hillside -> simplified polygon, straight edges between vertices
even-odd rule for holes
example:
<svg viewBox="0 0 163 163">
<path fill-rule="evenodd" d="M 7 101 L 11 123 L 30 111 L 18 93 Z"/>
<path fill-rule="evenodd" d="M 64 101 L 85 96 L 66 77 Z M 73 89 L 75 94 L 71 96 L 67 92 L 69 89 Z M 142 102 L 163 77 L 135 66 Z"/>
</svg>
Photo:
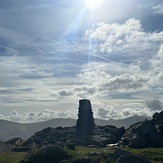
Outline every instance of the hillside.
<svg viewBox="0 0 163 163">
<path fill-rule="evenodd" d="M 3 141 L 16 137 L 19 137 L 23 139 L 26 139 L 33 135 L 36 132 L 43 129 L 44 128 L 50 127 L 54 128 L 59 126 L 66 127 L 74 126 L 76 122 L 76 120 L 67 118 L 67 119 L 62 118 L 59 118 L 51 120 L 47 121 L 34 123 L 25 124 L 13 122 L 8 121 L 4 120 L 0 120 L 0 131 L 4 131 L 2 132 L 0 132 L 0 140 L 4 140 Z"/>
<path fill-rule="evenodd" d="M 59 126 L 66 127 L 76 126 L 76 121 L 75 119 L 65 118 L 56 118 L 58 119 L 54 119 L 46 121 L 41 122 L 24 124 L 20 123 L 12 122 L 4 120 L 0 120 L 0 131 L 4 131 L 2 132 L 0 132 L 0 140 L 4 140 L 3 141 L 16 137 L 21 137 L 22 139 L 26 139 L 33 135 L 36 132 L 48 127 L 50 127 L 54 128 Z M 95 119 L 95 124 L 99 126 L 112 125 L 117 126 L 115 127 L 120 127 L 125 126 L 123 127 L 127 128 L 131 125 L 137 122 L 142 121 L 146 119 L 150 119 L 150 117 L 138 116 L 134 116 L 125 119 L 117 120 L 111 119 L 109 120 Z"/>
</svg>

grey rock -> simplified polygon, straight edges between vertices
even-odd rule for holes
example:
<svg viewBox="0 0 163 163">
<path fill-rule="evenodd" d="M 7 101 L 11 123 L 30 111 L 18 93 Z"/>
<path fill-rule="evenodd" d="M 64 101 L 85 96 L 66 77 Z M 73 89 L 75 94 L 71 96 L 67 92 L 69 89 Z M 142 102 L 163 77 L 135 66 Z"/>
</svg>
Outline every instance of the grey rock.
<svg viewBox="0 0 163 163">
<path fill-rule="evenodd" d="M 67 142 L 68 142 L 68 141 L 73 143 L 75 140 L 75 128 L 73 127 L 68 127 L 64 128 L 60 127 L 56 128 L 49 128 L 51 127 L 47 128 L 35 133 L 35 134 L 26 141 L 25 141 L 23 145 L 26 146 L 33 146 L 35 144 L 39 147 L 45 146 L 50 144 L 57 145 L 62 145 Z"/>
<path fill-rule="evenodd" d="M 42 149 L 30 156 L 28 160 L 24 163 L 55 163 L 53 162 L 58 163 L 62 161 L 60 160 L 66 160 L 64 159 L 68 158 L 68 156 L 66 152 L 59 146 L 49 146 L 47 147 Z"/>
<path fill-rule="evenodd" d="M 161 113 L 155 113 L 152 120 L 146 120 L 142 122 L 137 122 L 139 123 L 134 124 L 128 129 L 127 129 L 125 134 L 124 135 L 122 139 L 123 142 L 130 147 L 134 148 L 138 148 L 155 147 L 163 147 L 163 112 L 159 112 Z"/>
<path fill-rule="evenodd" d="M 117 128 L 114 126 L 96 126 L 94 130 L 93 135 L 92 135 L 90 143 L 99 147 L 105 147 L 106 145 L 113 144 L 117 143 L 121 138 L 124 133 L 125 133 L 125 129 L 123 127 L 121 128 Z"/>
</svg>

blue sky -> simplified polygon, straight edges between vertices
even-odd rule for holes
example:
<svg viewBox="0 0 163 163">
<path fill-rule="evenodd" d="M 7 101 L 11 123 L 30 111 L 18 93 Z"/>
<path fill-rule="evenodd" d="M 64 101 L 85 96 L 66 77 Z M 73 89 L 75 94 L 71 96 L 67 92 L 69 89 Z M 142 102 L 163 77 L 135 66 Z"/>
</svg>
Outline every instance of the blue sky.
<svg viewBox="0 0 163 163">
<path fill-rule="evenodd" d="M 32 122 L 46 120 L 58 117 L 64 117 L 77 118 L 78 99 L 86 98 L 91 100 L 94 113 L 94 117 L 107 119 L 112 118 L 118 119 L 128 117 L 134 115 L 147 115 L 151 116 L 154 112 L 163 110 L 163 46 L 163 5 L 162 0 L 126 0 L 122 1 L 118 0 L 101 0 L 100 4 L 93 8 L 87 6 L 85 0 L 1 0 L 0 3 L 0 118 L 20 122 Z"/>
</svg>

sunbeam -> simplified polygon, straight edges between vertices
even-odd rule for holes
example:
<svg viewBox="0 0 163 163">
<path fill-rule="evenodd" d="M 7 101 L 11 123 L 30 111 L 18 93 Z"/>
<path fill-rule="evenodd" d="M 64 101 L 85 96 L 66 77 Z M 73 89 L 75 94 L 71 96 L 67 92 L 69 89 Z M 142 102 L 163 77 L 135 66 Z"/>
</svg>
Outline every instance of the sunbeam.
<svg viewBox="0 0 163 163">
<path fill-rule="evenodd" d="M 68 39 L 69 41 L 70 38 L 75 36 L 76 35 L 77 35 L 79 28 L 80 27 L 84 12 L 85 12 L 85 6 L 79 13 L 78 15 L 74 20 L 69 26 L 65 33 L 64 32 L 63 39 Z"/>
<path fill-rule="evenodd" d="M 91 8 L 97 7 L 101 4 L 102 0 L 85 0 L 86 6 L 90 7 Z"/>
</svg>

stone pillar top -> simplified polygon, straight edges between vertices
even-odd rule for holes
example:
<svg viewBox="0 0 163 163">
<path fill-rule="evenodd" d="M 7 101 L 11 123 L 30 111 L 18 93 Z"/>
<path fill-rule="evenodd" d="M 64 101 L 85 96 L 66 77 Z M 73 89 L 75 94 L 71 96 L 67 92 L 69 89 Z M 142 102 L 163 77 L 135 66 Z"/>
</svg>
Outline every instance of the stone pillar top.
<svg viewBox="0 0 163 163">
<path fill-rule="evenodd" d="M 81 99 L 80 101 L 79 99 L 79 104 L 82 104 L 85 103 L 83 104 L 90 103 L 90 100 L 86 99 Z"/>
<path fill-rule="evenodd" d="M 89 101 L 90 103 L 90 100 L 86 99 L 82 99 L 78 101 L 80 102 L 85 101 Z"/>
</svg>

